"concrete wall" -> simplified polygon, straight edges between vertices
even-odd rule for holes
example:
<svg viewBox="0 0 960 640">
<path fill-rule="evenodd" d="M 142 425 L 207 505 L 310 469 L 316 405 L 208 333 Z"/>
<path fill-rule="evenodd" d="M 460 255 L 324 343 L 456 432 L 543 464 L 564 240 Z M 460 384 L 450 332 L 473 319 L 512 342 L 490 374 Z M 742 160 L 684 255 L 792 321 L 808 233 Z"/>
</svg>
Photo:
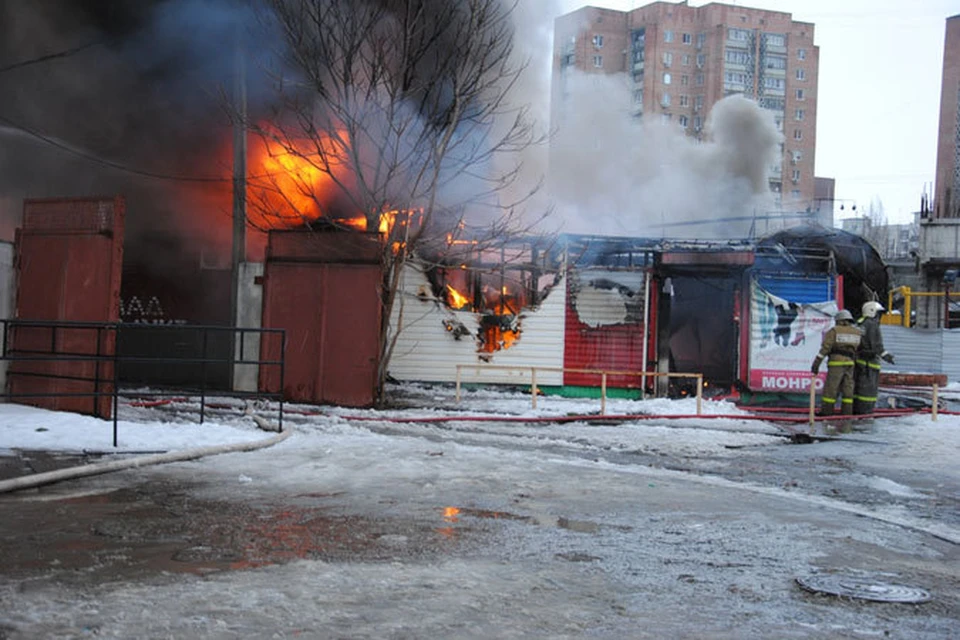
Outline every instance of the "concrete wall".
<svg viewBox="0 0 960 640">
<path fill-rule="evenodd" d="M 263 263 L 244 262 L 240 264 L 236 326 L 242 328 L 262 328 L 263 287 L 261 283 L 264 270 Z M 234 391 L 256 391 L 258 387 L 259 366 L 255 364 L 239 364 L 235 366 L 233 385 Z M 243 333 L 242 345 L 239 332 L 235 352 L 238 359 L 247 360 L 258 360 L 260 356 L 260 337 L 254 333 Z"/>
<path fill-rule="evenodd" d="M 0 319 L 9 319 L 13 317 L 15 312 L 16 276 L 13 263 L 14 257 L 14 248 L 12 242 L 0 241 Z M 0 390 L 6 390 L 6 375 L 8 363 L 6 360 L 0 360 Z"/>
<path fill-rule="evenodd" d="M 948 219 L 924 220 L 920 226 L 920 252 L 923 261 L 940 258 L 960 258 L 960 218 Z"/>
</svg>

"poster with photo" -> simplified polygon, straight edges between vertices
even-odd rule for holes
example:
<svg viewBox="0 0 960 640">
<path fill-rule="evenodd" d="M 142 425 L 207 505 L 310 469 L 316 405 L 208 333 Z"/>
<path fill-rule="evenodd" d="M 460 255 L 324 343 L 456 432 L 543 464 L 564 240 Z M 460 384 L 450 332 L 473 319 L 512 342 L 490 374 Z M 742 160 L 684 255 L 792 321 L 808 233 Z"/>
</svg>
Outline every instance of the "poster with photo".
<svg viewBox="0 0 960 640">
<path fill-rule="evenodd" d="M 833 317 L 839 311 L 835 300 L 810 303 L 797 303 L 777 296 L 765 290 L 754 281 L 752 285 L 748 385 L 751 390 L 787 393 L 808 393 L 811 377 L 810 367 L 820 348 L 823 334 L 834 325 Z M 822 372 L 816 377 L 818 389 L 822 387 L 826 372 Z"/>
</svg>

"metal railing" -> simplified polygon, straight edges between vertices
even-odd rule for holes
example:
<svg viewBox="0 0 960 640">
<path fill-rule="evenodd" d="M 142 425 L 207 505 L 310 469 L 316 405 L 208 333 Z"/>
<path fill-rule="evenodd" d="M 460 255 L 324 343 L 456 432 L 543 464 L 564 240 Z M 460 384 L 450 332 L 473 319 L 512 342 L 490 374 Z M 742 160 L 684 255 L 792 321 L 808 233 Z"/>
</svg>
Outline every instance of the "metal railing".
<svg viewBox="0 0 960 640">
<path fill-rule="evenodd" d="M 0 397 L 6 401 L 49 399 L 48 403 L 30 403 L 112 419 L 113 445 L 117 447 L 117 423 L 120 398 L 174 398 L 194 393 L 199 396 L 199 422 L 204 422 L 208 408 L 208 397 L 213 391 L 219 396 L 244 399 L 273 400 L 277 402 L 277 430 L 283 430 L 283 403 L 285 330 L 197 325 L 158 325 L 131 323 L 55 321 L 0 319 L 2 326 L 1 360 L 7 362 L 6 387 Z M 225 390 L 210 383 L 210 371 L 216 369 L 233 371 L 239 365 L 279 368 L 279 390 L 275 392 L 237 390 L 231 387 Z M 120 385 L 129 383 L 121 376 L 121 367 L 134 364 L 149 368 L 170 367 L 199 367 L 199 372 L 191 371 L 198 382 L 165 388 L 121 389 Z M 117 343 L 147 329 L 165 336 L 181 337 L 177 344 L 196 347 L 195 352 L 181 355 L 121 353 Z M 279 341 L 279 359 L 247 358 L 243 356 L 244 338 L 252 334 L 259 340 L 270 339 Z M 210 354 L 210 339 L 215 336 L 230 347 L 229 356 Z M 199 338 L 199 344 L 190 344 L 190 337 Z"/>
<path fill-rule="evenodd" d="M 960 291 L 914 291 L 908 286 L 901 286 L 888 291 L 887 312 L 881 318 L 881 324 L 895 325 L 910 327 L 914 325 L 913 313 L 915 306 L 920 306 L 912 299 L 917 298 L 942 298 L 942 321 L 940 317 L 941 312 L 938 305 L 936 316 L 937 325 L 946 328 L 954 326 L 951 320 L 950 304 L 960 300 Z M 895 300 L 898 296 L 903 298 L 903 310 L 894 310 Z"/>
<path fill-rule="evenodd" d="M 589 374 L 601 376 L 601 415 L 605 415 L 606 411 L 607 381 L 608 376 L 631 376 L 641 378 L 641 391 L 645 398 L 645 385 L 647 377 L 686 378 L 694 378 L 696 382 L 696 415 L 702 415 L 703 374 L 695 373 L 660 372 L 640 371 L 619 371 L 554 367 L 491 365 L 469 365 L 457 364 L 456 369 L 456 401 L 460 403 L 461 395 L 462 371 L 467 370 L 473 370 L 477 372 L 492 370 L 530 372 L 530 383 L 532 402 L 532 408 L 536 409 L 537 404 L 538 388 L 536 376 L 538 371 L 568 373 Z"/>
</svg>

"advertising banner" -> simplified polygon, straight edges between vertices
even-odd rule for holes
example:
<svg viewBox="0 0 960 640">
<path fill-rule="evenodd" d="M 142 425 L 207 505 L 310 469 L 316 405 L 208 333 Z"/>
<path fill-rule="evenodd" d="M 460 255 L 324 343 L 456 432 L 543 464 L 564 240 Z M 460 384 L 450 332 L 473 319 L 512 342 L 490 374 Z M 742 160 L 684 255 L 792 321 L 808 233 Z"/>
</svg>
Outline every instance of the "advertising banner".
<svg viewBox="0 0 960 640">
<path fill-rule="evenodd" d="M 823 334 L 834 325 L 833 316 L 839 311 L 835 300 L 810 303 L 800 303 L 789 301 L 772 294 L 753 281 L 751 296 L 751 307 L 748 384 L 751 390 L 786 393 L 808 393 L 811 377 L 810 367 L 820 348 Z M 821 388 L 826 375 L 824 370 L 816 378 L 817 389 Z"/>
</svg>

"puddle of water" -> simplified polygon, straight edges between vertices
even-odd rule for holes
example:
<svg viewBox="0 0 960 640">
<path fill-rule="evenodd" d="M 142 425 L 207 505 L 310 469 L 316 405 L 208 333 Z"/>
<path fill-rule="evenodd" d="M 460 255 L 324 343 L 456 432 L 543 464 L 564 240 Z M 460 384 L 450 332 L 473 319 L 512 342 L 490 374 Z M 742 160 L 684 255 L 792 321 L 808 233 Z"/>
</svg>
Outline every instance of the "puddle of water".
<svg viewBox="0 0 960 640">
<path fill-rule="evenodd" d="M 90 582 L 113 578 L 128 578 L 165 572 L 202 574 L 218 571 L 241 570 L 303 559 L 385 561 L 451 551 L 450 540 L 460 542 L 469 529 L 456 522 L 463 512 L 450 512 L 447 531 L 438 536 L 433 522 L 399 518 L 373 519 L 355 516 L 331 515 L 320 494 L 310 496 L 319 504 L 272 506 L 193 499 L 186 485 L 163 482 L 116 490 L 73 491 L 68 493 L 41 492 L 48 500 L 0 500 L 0 539 L 5 547 L 0 576 L 43 576 Z M 494 517 L 491 512 L 477 512 L 476 517 Z"/>
</svg>

